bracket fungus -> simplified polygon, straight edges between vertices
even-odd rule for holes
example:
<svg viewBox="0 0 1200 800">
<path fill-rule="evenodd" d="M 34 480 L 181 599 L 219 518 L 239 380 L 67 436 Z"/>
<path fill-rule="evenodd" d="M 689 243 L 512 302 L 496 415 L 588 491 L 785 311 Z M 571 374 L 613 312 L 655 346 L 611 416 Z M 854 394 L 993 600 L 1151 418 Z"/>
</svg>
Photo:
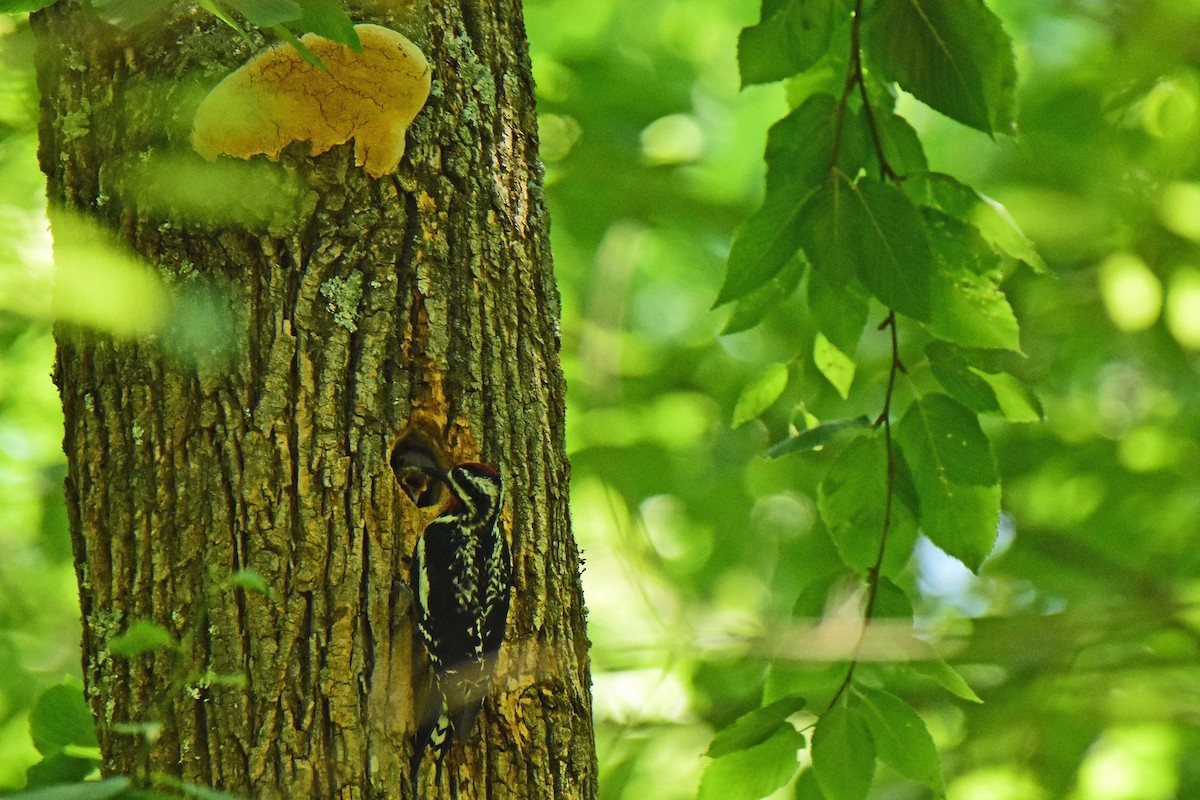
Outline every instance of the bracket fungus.
<svg viewBox="0 0 1200 800">
<path fill-rule="evenodd" d="M 294 45 L 283 43 L 264 49 L 214 87 L 198 107 L 192 129 L 193 149 L 210 161 L 222 154 L 245 159 L 261 153 L 275 160 L 284 147 L 295 141 L 309 141 L 313 157 L 354 138 L 356 163 L 377 179 L 396 170 L 403 154 L 407 128 L 428 99 L 432 73 L 423 52 L 401 33 L 377 25 L 363 24 L 354 26 L 362 44 L 361 52 L 310 32 L 300 41 L 321 59 L 328 72 L 305 62 Z"/>
</svg>

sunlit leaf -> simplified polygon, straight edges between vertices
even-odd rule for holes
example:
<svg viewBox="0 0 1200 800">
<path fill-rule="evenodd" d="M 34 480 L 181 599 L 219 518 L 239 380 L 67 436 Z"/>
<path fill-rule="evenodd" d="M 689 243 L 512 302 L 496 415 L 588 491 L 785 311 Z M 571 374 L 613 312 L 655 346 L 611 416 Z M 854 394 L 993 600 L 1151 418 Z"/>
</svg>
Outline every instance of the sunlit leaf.
<svg viewBox="0 0 1200 800">
<path fill-rule="evenodd" d="M 985 379 L 972 368 L 962 349 L 942 341 L 933 341 L 925 349 L 932 373 L 948 394 L 974 411 L 982 413 L 999 411 L 999 405 L 993 389 Z"/>
<path fill-rule="evenodd" d="M 828 49 L 835 16 L 840 4 L 838 0 L 777 0 L 764 3 L 761 20 L 758 24 L 741 30 L 738 42 L 738 62 L 743 86 L 776 81 L 806 69 L 818 60 Z"/>
<path fill-rule="evenodd" d="M 1018 325 L 1014 314 L 998 284 L 1000 272 L 996 254 L 973 227 L 935 209 L 925 208 L 923 213 L 937 267 L 932 284 L 933 310 L 928 329 L 941 338 L 969 347 L 1020 350 Z"/>
<path fill-rule="evenodd" d="M 173 635 L 164 626 L 149 620 L 141 619 L 136 621 L 122 633 L 109 639 L 107 645 L 110 652 L 127 658 L 131 658 L 140 654 L 157 650 L 174 648 L 178 644 Z"/>
<path fill-rule="evenodd" d="M 936 746 L 924 722 L 915 710 L 898 697 L 881 690 L 861 686 L 857 705 L 873 739 L 878 758 L 904 776 L 924 784 L 937 792 L 944 792 L 944 784 Z"/>
<path fill-rule="evenodd" d="M 106 232 L 90 222 L 71 215 L 56 212 L 52 214 L 56 279 L 52 305 L 55 315 L 64 320 L 89 325 L 121 336 L 133 336 L 154 332 L 161 323 L 167 306 L 166 294 L 158 276 Z"/>
<path fill-rule="evenodd" d="M 274 25 L 269 28 L 275 35 L 295 48 L 301 59 L 308 64 L 323 71 L 328 72 L 328 68 L 322 59 L 318 56 L 297 36 L 283 23 Z"/>
<path fill-rule="evenodd" d="M 933 341 L 925 349 L 932 373 L 949 395 L 978 413 L 999 413 L 1012 422 L 1039 422 L 1045 417 L 1039 399 L 1026 383 L 1006 371 L 1016 368 L 1020 363 L 1004 356 L 1015 355 L 1000 351 L 963 348 L 945 342 Z"/>
<path fill-rule="evenodd" d="M 856 364 L 854 360 L 843 353 L 819 332 L 814 340 L 813 363 L 821 373 L 838 392 L 843 399 L 847 399 L 856 370 Z"/>
<path fill-rule="evenodd" d="M 883 74 L 935 109 L 958 121 L 987 133 L 1010 133 L 1014 127 L 1013 111 L 1016 76 L 1012 43 L 995 14 L 980 0 L 877 0 L 866 24 L 866 37 L 872 58 L 882 67 Z"/>
<path fill-rule="evenodd" d="M 199 6 L 215 16 L 242 36 L 248 42 L 252 42 L 248 34 L 243 26 L 215 0 L 196 0 Z"/>
<path fill-rule="evenodd" d="M 1040 402 L 1030 387 L 1016 377 L 1006 373 L 991 373 L 980 370 L 972 370 L 980 379 L 986 382 L 994 394 L 1001 414 L 1011 422 L 1024 423 L 1041 422 L 1044 418 L 1044 412 Z"/>
<path fill-rule="evenodd" d="M 811 746 L 813 769 L 822 790 L 828 800 L 866 800 L 873 779 L 875 763 L 874 743 L 863 719 L 856 710 L 841 702 L 822 714 L 814 730 Z"/>
<path fill-rule="evenodd" d="M 114 161 L 113 172 L 119 179 L 116 188 L 122 198 L 148 213 L 170 220 L 170 224 L 183 225 L 193 222 L 212 224 L 237 223 L 246 228 L 265 227 L 270 223 L 281 224 L 294 219 L 301 198 L 306 189 L 303 180 L 294 172 L 277 163 L 223 159 L 210 163 L 186 154 L 167 151 L 151 151 L 136 158 Z"/>
<path fill-rule="evenodd" d="M 909 666 L 917 672 L 931 678 L 948 691 L 961 699 L 975 703 L 983 702 L 958 671 L 953 668 L 943 659 L 939 657 L 930 649 L 930 659 L 909 662 Z"/>
<path fill-rule="evenodd" d="M 736 751 L 710 762 L 706 768 L 701 780 L 698 796 L 699 800 L 758 800 L 785 785 L 799 769 L 798 753 L 805 745 L 805 737 L 790 725 L 779 725 L 769 738 L 754 747 Z"/>
<path fill-rule="evenodd" d="M 41 694 L 30 713 L 29 723 L 31 736 L 35 746 L 42 755 L 51 755 L 59 753 L 69 745 L 92 747 L 98 744 L 93 716 L 84 699 L 82 686 L 69 682 L 50 687 Z"/>
<path fill-rule="evenodd" d="M 757 377 L 744 387 L 734 408 L 732 426 L 737 427 L 758 416 L 773 404 L 785 389 L 788 381 L 788 365 L 783 363 L 774 363 L 766 367 Z"/>
<path fill-rule="evenodd" d="M 804 698 L 792 695 L 778 700 L 741 716 L 731 724 L 717 733 L 705 754 L 711 758 L 718 758 L 734 752 L 755 746 L 769 738 L 791 715 L 805 707 Z"/>
<path fill-rule="evenodd" d="M 229 585 L 262 595 L 268 595 L 270 591 L 262 575 L 253 570 L 243 569 L 235 572 L 227 579 Z"/>
<path fill-rule="evenodd" d="M 162 735 L 163 726 L 161 722 L 153 720 L 134 722 L 116 722 L 109 724 L 109 728 L 112 732 L 140 738 L 152 743 Z"/>
<path fill-rule="evenodd" d="M 1008 211 L 997 201 L 979 192 L 949 175 L 934 172 L 925 176 L 932 202 L 944 211 L 975 226 L 983 237 L 997 251 L 1026 264 L 1037 272 L 1046 272 L 1046 267 L 1032 242 L 1026 237 Z"/>
<path fill-rule="evenodd" d="M 343 5 L 339 0 L 296 0 L 301 8 L 301 15 L 295 26 L 303 32 L 311 32 L 331 40 L 345 44 L 356 51 L 362 51 L 362 46 L 354 26 Z"/>
</svg>

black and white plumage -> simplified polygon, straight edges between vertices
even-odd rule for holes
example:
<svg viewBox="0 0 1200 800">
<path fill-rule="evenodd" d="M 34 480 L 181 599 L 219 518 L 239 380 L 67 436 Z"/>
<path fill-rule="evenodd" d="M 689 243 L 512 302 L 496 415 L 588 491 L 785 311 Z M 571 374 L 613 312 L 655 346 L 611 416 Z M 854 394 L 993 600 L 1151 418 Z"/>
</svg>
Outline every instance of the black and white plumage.
<svg viewBox="0 0 1200 800">
<path fill-rule="evenodd" d="M 442 478 L 452 497 L 447 507 L 430 523 L 417 541 L 411 564 L 416 627 L 433 673 L 434 701 L 420 709 L 412 763 L 414 781 L 426 747 L 434 753 L 439 770 L 455 733 L 465 737 L 482 705 L 505 632 L 512 585 L 511 552 L 499 524 L 503 501 L 503 485 L 497 469 L 485 464 L 465 463 L 453 467 Z"/>
</svg>

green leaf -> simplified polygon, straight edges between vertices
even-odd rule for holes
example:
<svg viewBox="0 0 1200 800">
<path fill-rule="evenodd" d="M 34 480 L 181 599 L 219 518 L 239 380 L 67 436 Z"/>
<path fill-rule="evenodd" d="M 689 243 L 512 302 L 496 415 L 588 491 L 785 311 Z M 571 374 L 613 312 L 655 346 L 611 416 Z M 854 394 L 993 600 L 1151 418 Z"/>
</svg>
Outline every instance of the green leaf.
<svg viewBox="0 0 1200 800">
<path fill-rule="evenodd" d="M 72 756 L 60 752 L 46 757 L 26 769 L 26 787 L 30 789 L 41 787 L 49 787 L 58 784 L 67 784 L 81 782 L 96 769 L 97 765 L 90 760 Z"/>
<path fill-rule="evenodd" d="M 934 393 L 927 395 L 911 405 L 898 425 L 897 434 L 919 487 L 921 474 L 925 473 L 939 481 L 968 485 L 989 486 L 997 484 L 996 467 L 989 443 L 973 412 L 948 396 Z"/>
<path fill-rule="evenodd" d="M 31 737 L 36 748 L 43 755 L 53 755 L 61 752 L 68 744 L 94 748 L 98 744 L 93 716 L 84 699 L 82 686 L 71 682 L 51 686 L 39 696 L 30 714 L 29 724 Z"/>
<path fill-rule="evenodd" d="M 355 51 L 361 52 L 362 46 L 353 23 L 342 4 L 336 0 L 297 0 L 301 9 L 301 16 L 295 25 L 301 32 L 310 32 L 339 43 L 345 44 Z"/>
<path fill-rule="evenodd" d="M 828 50 L 838 5 L 837 0 L 784 0 L 780 2 L 764 2 L 761 20 L 758 24 L 742 29 L 738 42 L 738 61 L 743 86 L 777 81 L 802 71 L 813 65 Z"/>
<path fill-rule="evenodd" d="M 1000 492 L 990 446 L 973 412 L 945 395 L 933 394 L 914 402 L 896 428 L 896 436 L 908 465 L 919 501 L 921 527 L 933 543 L 975 572 L 994 544 L 998 522 Z"/>
<path fill-rule="evenodd" d="M 799 696 L 791 695 L 743 715 L 715 735 L 705 755 L 711 758 L 717 758 L 758 745 L 770 737 L 780 726 L 785 724 L 788 717 L 805 707 L 805 700 Z"/>
<path fill-rule="evenodd" d="M 59 0 L 0 0 L 0 13 L 6 13 L 10 14 L 32 12 L 48 7 L 56 3 Z"/>
<path fill-rule="evenodd" d="M 809 309 L 820 333 L 843 353 L 853 354 L 867 321 L 868 313 L 868 303 L 867 298 L 844 285 L 835 286 L 814 272 L 810 272 L 807 288 Z M 856 280 L 850 283 L 861 290 Z"/>
<path fill-rule="evenodd" d="M 773 446 L 764 453 L 764 457 L 773 459 L 798 452 L 816 450 L 827 444 L 843 431 L 859 428 L 869 427 L 871 423 L 866 416 L 840 420 L 821 424 L 801 432 Z"/>
<path fill-rule="evenodd" d="M 764 156 L 767 165 L 766 192 L 767 197 L 783 194 L 796 201 L 803 201 L 827 175 L 836 134 L 837 100 L 829 94 L 819 93 L 811 96 L 772 126 L 769 132 Z"/>
<path fill-rule="evenodd" d="M 800 774 L 794 785 L 794 789 L 793 800 L 825 800 L 825 796 L 821 790 L 820 786 L 812 769 L 808 769 Z"/>
<path fill-rule="evenodd" d="M 922 143 L 916 131 L 906 119 L 892 112 L 884 111 L 877 116 L 884 153 L 889 164 L 895 172 L 901 175 L 924 173 L 929 169 Z"/>
<path fill-rule="evenodd" d="M 120 796 L 130 785 L 131 779 L 124 776 L 117 776 L 94 782 L 78 783 L 44 787 L 29 791 L 18 792 L 5 796 L 9 800 L 106 800 Z"/>
<path fill-rule="evenodd" d="M 987 133 L 1010 133 L 1015 129 L 1014 96 L 1016 73 L 1012 44 L 999 19 L 981 0 L 878 0 L 866 23 L 866 37 L 870 52 L 886 78 L 893 80 L 931 107 L 962 123 Z"/>
<path fill-rule="evenodd" d="M 814 364 L 821 373 L 838 392 L 843 399 L 847 399 L 854 378 L 856 367 L 854 360 L 843 353 L 819 332 L 814 339 L 813 359 Z"/>
<path fill-rule="evenodd" d="M 909 666 L 917 672 L 931 678 L 954 695 L 969 702 L 982 703 L 983 701 L 974 691 L 960 674 L 930 648 L 930 658 L 926 660 L 914 661 L 909 662 Z"/>
<path fill-rule="evenodd" d="M 1000 267 L 998 257 L 975 228 L 936 209 L 922 209 L 937 267 L 932 283 L 933 313 L 927 328 L 937 337 L 969 347 L 1020 350 L 1017 319 L 999 287 Z"/>
<path fill-rule="evenodd" d="M 837 704 L 824 713 L 817 722 L 812 739 L 812 766 L 824 795 L 830 800 L 866 800 L 872 781 L 875 767 L 874 744 L 864 721 L 858 713 L 843 702 Z"/>
<path fill-rule="evenodd" d="M 796 290 L 807 263 L 801 255 L 789 260 L 782 270 L 766 283 L 738 300 L 735 305 L 729 319 L 722 330 L 721 335 L 729 335 L 749 330 L 758 324 L 781 302 L 785 300 Z"/>
<path fill-rule="evenodd" d="M 225 2 L 239 12 L 249 23 L 264 28 L 268 28 L 286 22 L 293 22 L 301 18 L 302 11 L 299 5 L 292 0 L 225 0 Z"/>
<path fill-rule="evenodd" d="M 137 620 L 124 632 L 108 640 L 108 650 L 114 654 L 128 658 L 151 651 L 177 647 L 177 641 L 165 627 L 149 620 Z"/>
<path fill-rule="evenodd" d="M 261 574 L 253 570 L 246 569 L 242 569 L 233 573 L 227 580 L 229 586 L 240 588 L 244 590 L 266 596 L 270 594 L 270 590 Z"/>
<path fill-rule="evenodd" d="M 249 42 L 252 41 L 246 31 L 236 19 L 228 13 L 214 0 L 197 0 L 198 4 L 241 35 L 245 39 Z"/>
<path fill-rule="evenodd" d="M 978 413 L 997 412 L 1000 408 L 994 391 L 989 383 L 973 368 L 964 355 L 963 349 L 942 341 L 933 341 L 925 349 L 932 373 L 949 395 Z"/>
<path fill-rule="evenodd" d="M 766 148 L 767 184 L 763 206 L 738 229 L 731 245 L 726 279 L 714 307 L 744 297 L 767 284 L 794 258 L 800 246 L 800 228 L 806 205 L 819 188 L 828 165 L 834 139 L 834 120 L 836 101 L 829 95 L 818 93 L 771 127 Z"/>
<path fill-rule="evenodd" d="M 883 531 L 886 513 L 887 481 L 887 455 L 885 441 L 873 433 L 858 437 L 844 449 L 826 473 L 818 489 L 818 508 L 843 562 L 852 569 L 862 572 L 873 566 L 879 556 L 880 538 Z M 884 555 L 884 572 L 890 574 L 903 569 L 916 538 L 916 525 L 910 511 L 893 498 L 888 545 Z"/>
<path fill-rule="evenodd" d="M 1020 423 L 1041 422 L 1044 418 L 1044 411 L 1036 395 L 1025 383 L 1011 375 L 1004 373 L 990 373 L 971 367 L 972 372 L 989 386 L 995 397 L 1001 414 L 1010 421 Z"/>
<path fill-rule="evenodd" d="M 1040 402 L 1034 393 L 1023 381 L 1006 372 L 1019 367 L 1019 358 L 1012 352 L 962 348 L 945 342 L 934 341 L 925 348 L 932 372 L 948 394 L 978 413 L 999 413 L 1010 421 L 1023 423 L 1040 421 L 1045 417 Z"/>
<path fill-rule="evenodd" d="M 281 23 L 270 27 L 271 31 L 282 40 L 292 45 L 297 51 L 303 61 L 313 67 L 328 73 L 328 68 L 320 58 L 309 48 L 290 30 Z"/>
<path fill-rule="evenodd" d="M 108 728 L 115 733 L 137 737 L 152 743 L 162 735 L 163 726 L 161 722 L 152 720 L 135 722 L 117 722 L 109 724 Z"/>
<path fill-rule="evenodd" d="M 911 600 L 905 591 L 889 578 L 884 577 L 879 580 L 873 612 L 873 619 L 902 619 L 912 621 L 914 612 Z"/>
<path fill-rule="evenodd" d="M 874 564 L 878 554 L 880 534 L 883 524 L 886 489 L 887 458 L 884 442 L 877 435 L 865 435 L 857 438 L 844 449 L 826 473 L 818 488 L 818 508 L 844 564 L 857 571 L 864 571 Z"/>
<path fill-rule="evenodd" d="M 734 234 L 729 256 L 726 278 L 713 307 L 745 297 L 765 286 L 795 257 L 800 245 L 800 224 L 803 206 L 784 196 L 768 197 L 763 206 L 742 224 Z"/>
<path fill-rule="evenodd" d="M 767 366 L 759 375 L 743 388 L 734 408 L 732 424 L 735 428 L 760 415 L 776 401 L 785 389 L 788 381 L 788 365 L 784 363 L 774 363 Z"/>
<path fill-rule="evenodd" d="M 951 483 L 922 483 L 918 476 L 916 480 L 921 502 L 921 527 L 930 540 L 945 552 L 962 562 L 975 573 L 994 545 L 999 518 L 1000 486 L 967 486 Z"/>
<path fill-rule="evenodd" d="M 710 762 L 703 773 L 698 794 L 699 800 L 757 800 L 770 794 L 786 784 L 799 768 L 797 754 L 805 745 L 805 737 L 789 725 L 785 724 L 778 727 L 772 735 L 760 744 L 750 748 L 734 752 Z"/>
<path fill-rule="evenodd" d="M 870 178 L 863 178 L 854 185 L 841 170 L 834 170 L 823 186 L 806 205 L 800 227 L 800 239 L 813 270 L 831 285 L 845 285 L 855 275 L 883 305 L 921 321 L 930 319 L 930 269 L 932 257 L 920 215 L 905 195 L 895 187 Z"/>
<path fill-rule="evenodd" d="M 939 793 L 944 792 L 944 783 L 936 746 L 923 721 L 915 710 L 898 697 L 881 690 L 864 687 L 859 690 L 859 707 L 873 740 L 878 759 L 906 777 L 924 784 Z"/>
<path fill-rule="evenodd" d="M 996 252 L 1025 263 L 1036 272 L 1046 272 L 1046 267 L 1032 242 L 1025 236 L 1004 206 L 995 200 L 979 193 L 971 187 L 946 174 L 933 172 L 906 182 L 906 188 L 923 189 L 929 202 L 952 216 L 975 226 Z"/>
</svg>

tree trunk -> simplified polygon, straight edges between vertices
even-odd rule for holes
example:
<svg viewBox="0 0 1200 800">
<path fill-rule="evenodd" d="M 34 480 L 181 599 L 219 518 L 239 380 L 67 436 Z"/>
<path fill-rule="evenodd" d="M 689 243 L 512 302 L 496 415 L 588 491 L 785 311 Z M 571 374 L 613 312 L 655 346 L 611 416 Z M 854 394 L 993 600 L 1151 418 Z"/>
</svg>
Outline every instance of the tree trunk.
<svg viewBox="0 0 1200 800">
<path fill-rule="evenodd" d="M 417 536 L 438 509 L 419 509 L 399 488 L 388 458 L 398 441 L 422 446 L 445 464 L 472 460 L 498 465 L 508 490 L 504 524 L 513 544 L 515 584 L 507 635 L 489 699 L 476 725 L 451 750 L 437 790 L 432 766 L 421 771 L 420 796 L 589 798 L 597 785 L 578 553 L 569 528 L 556 293 L 547 241 L 530 70 L 519 0 L 363 2 L 351 14 L 402 32 L 422 49 L 433 69 L 433 92 L 409 132 L 398 173 L 375 180 L 354 164 L 353 143 L 312 158 L 303 142 L 286 148 L 279 162 L 221 160 L 209 167 L 189 147 L 191 117 L 203 92 L 257 49 L 195 7 L 177 8 L 126 31 L 101 22 L 79 0 L 65 0 L 34 17 L 42 104 L 41 153 L 58 243 L 69 211 L 95 221 L 129 246 L 170 289 L 166 321 L 150 335 L 132 337 L 60 324 L 56 375 L 66 419 L 67 494 L 83 617 L 83 669 L 88 698 L 97 717 L 106 774 L 166 774 L 258 798 L 409 797 L 414 675 L 407 565 Z M 235 165 L 281 181 L 272 208 L 195 207 Z M 139 619 L 163 625 L 180 644 L 126 657 L 110 652 L 109 641 Z M 147 738 L 118 723 L 160 722 L 160 734 Z M 242 185 L 232 194 L 242 199 L 262 186 Z M 188 191 L 186 175 L 204 176 Z"/>
</svg>

